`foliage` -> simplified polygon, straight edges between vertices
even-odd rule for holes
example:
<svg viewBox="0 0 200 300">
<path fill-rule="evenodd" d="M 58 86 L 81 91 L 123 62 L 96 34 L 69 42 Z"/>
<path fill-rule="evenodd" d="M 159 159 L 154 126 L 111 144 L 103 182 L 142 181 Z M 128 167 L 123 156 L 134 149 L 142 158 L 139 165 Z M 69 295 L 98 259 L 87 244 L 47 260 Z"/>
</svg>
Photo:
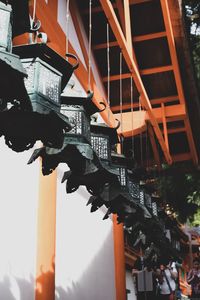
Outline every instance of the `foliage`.
<svg viewBox="0 0 200 300">
<path fill-rule="evenodd" d="M 200 226 L 200 214 L 194 215 L 197 213 L 200 202 L 200 171 L 196 170 L 189 171 L 184 171 L 184 163 L 180 166 L 170 166 L 165 169 L 162 174 L 157 180 L 157 187 L 166 209 L 170 209 L 171 213 L 176 212 L 179 222 L 185 222 L 189 219 L 192 222 L 195 216 L 195 224 Z"/>
<path fill-rule="evenodd" d="M 193 60 L 197 78 L 198 79 L 197 84 L 200 91 L 200 1 L 198 0 L 185 0 L 184 2 L 186 15 L 186 19 L 187 21 L 189 34 L 190 40 L 191 49 L 193 56 Z"/>
</svg>

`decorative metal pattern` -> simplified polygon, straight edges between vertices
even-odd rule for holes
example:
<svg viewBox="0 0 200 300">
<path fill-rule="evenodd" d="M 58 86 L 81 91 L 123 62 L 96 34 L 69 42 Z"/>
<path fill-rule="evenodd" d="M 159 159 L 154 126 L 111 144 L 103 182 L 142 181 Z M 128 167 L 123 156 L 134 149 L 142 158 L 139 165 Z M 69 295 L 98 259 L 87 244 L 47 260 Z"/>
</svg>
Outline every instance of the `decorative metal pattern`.
<svg viewBox="0 0 200 300">
<path fill-rule="evenodd" d="M 157 205 L 157 203 L 156 202 L 152 202 L 152 212 L 154 216 L 158 216 Z"/>
<path fill-rule="evenodd" d="M 109 142 L 108 138 L 101 136 L 97 136 L 93 134 L 91 136 L 91 144 L 93 149 L 97 154 L 97 156 L 101 159 L 108 160 L 109 158 L 109 152 L 108 154 L 109 148 Z"/>
<path fill-rule="evenodd" d="M 11 48 L 11 38 L 10 34 L 12 29 L 11 28 L 10 19 L 11 9 L 9 5 L 5 5 L 2 3 L 0 3 L 0 47 L 2 47 L 8 50 Z"/>
<path fill-rule="evenodd" d="M 147 193 L 145 193 L 145 205 L 149 208 L 151 209 L 152 207 L 152 203 L 151 196 Z"/>
<path fill-rule="evenodd" d="M 127 178 L 126 169 L 124 168 L 118 168 L 119 172 L 120 176 L 119 174 L 119 179 L 121 186 L 126 186 L 127 184 Z"/>
<path fill-rule="evenodd" d="M 140 204 L 144 205 L 145 203 L 145 195 L 143 190 L 140 190 Z"/>
<path fill-rule="evenodd" d="M 39 92 L 44 95 L 51 100 L 57 103 L 59 103 L 60 95 L 60 76 L 54 73 L 46 67 L 40 64 L 39 69 L 39 73 L 38 92 Z"/>
<path fill-rule="evenodd" d="M 72 129 L 66 134 L 77 135 L 81 135 L 85 137 L 89 142 L 90 140 L 90 125 L 89 120 L 84 109 L 82 105 L 70 105 L 62 104 L 61 107 L 61 113 L 68 117 L 69 119 L 70 124 L 72 125 Z"/>
<path fill-rule="evenodd" d="M 24 79 L 25 86 L 28 92 L 32 91 L 34 88 L 34 79 L 35 69 L 35 65 L 32 63 L 30 63 L 26 62 L 28 63 L 23 63 L 23 66 L 27 73 L 28 77 Z"/>
<path fill-rule="evenodd" d="M 46 99 L 52 102 L 57 105 L 60 105 L 61 82 L 61 74 L 55 69 L 50 66 L 49 65 L 38 58 L 34 59 L 22 59 L 23 66 L 25 69 L 27 73 L 28 77 L 25 81 L 25 85 L 28 93 L 37 93 L 42 96 Z"/>
<path fill-rule="evenodd" d="M 134 181 L 130 181 L 128 182 L 129 192 L 131 195 L 136 201 L 137 202 L 139 203 L 140 199 L 140 189 L 138 184 L 133 182 Z"/>
</svg>

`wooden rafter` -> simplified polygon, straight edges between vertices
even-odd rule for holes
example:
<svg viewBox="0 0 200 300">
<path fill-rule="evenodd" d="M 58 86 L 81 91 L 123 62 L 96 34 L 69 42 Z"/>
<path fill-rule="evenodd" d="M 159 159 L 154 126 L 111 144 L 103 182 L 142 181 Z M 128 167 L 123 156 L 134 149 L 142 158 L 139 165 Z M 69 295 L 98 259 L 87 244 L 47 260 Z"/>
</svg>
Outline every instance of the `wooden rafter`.
<svg viewBox="0 0 200 300">
<path fill-rule="evenodd" d="M 168 72 L 173 70 L 173 66 L 172 65 L 169 65 L 165 66 L 157 67 L 145 69 L 140 69 L 139 72 L 140 75 L 149 75 L 159 73 Z M 132 73 L 123 73 L 125 74 L 117 75 L 113 75 L 109 77 L 109 80 L 112 81 L 120 80 L 121 79 L 119 78 L 124 79 L 130 78 L 131 74 Z M 102 78 L 103 82 L 107 82 L 108 81 L 108 77 L 104 77 Z M 133 76 L 134 78 L 134 75 Z"/>
<path fill-rule="evenodd" d="M 55 47 L 59 54 L 65 56 L 66 48 L 66 37 L 64 32 L 63 32 L 56 19 L 51 18 L 51 14 L 49 8 L 44 1 L 38 0 L 37 4 L 37 15 L 38 19 L 43 19 L 42 28 L 43 31 L 48 33 L 48 37 L 50 46 Z M 76 54 L 79 61 L 79 67 L 75 70 L 75 74 L 86 92 L 88 89 L 88 81 L 87 83 L 88 74 L 87 70 L 70 42 L 69 43 L 69 52 Z M 94 95 L 93 100 L 98 107 L 102 109 L 102 105 L 98 102 L 103 102 L 107 105 L 107 101 L 102 97 L 102 93 L 99 90 L 95 82 L 93 82 L 92 87 L 93 87 Z M 112 113 L 107 106 L 106 110 L 101 113 L 102 118 L 104 119 L 106 123 L 113 127 L 116 126 L 116 122 Z M 44 15 L 44 11 L 46 12 Z M 53 41 L 53 43 L 50 42 Z"/>
<path fill-rule="evenodd" d="M 162 103 L 177 102 L 178 100 L 178 95 L 175 95 L 171 96 L 163 97 L 159 98 L 151 99 L 150 100 L 152 106 L 155 105 L 160 105 Z M 126 110 L 131 109 L 131 104 L 129 103 L 123 103 L 123 110 Z M 113 106 L 111 107 L 112 111 L 113 112 L 120 111 L 120 106 Z M 139 103 L 133 103 L 133 109 L 135 108 L 139 108 Z"/>
<path fill-rule="evenodd" d="M 157 164 L 159 171 L 161 168 L 160 156 L 159 153 L 158 148 L 156 142 L 155 135 L 152 127 L 150 123 L 146 123 L 149 125 L 147 127 L 149 136 L 151 143 L 154 156 L 156 164 Z"/>
<path fill-rule="evenodd" d="M 171 21 L 169 8 L 168 4 L 168 0 L 162 0 L 161 3 L 166 32 L 167 34 L 167 39 L 168 41 L 172 64 L 174 68 L 175 81 L 176 83 L 179 99 L 180 103 L 186 103 L 180 74 L 179 66 L 176 52 L 175 43 L 172 25 Z M 187 130 L 188 131 L 186 131 L 190 149 L 192 156 L 193 162 L 198 165 L 198 158 L 195 145 L 194 142 L 191 127 L 188 118 L 186 118 L 185 121 L 185 126 Z"/>
<path fill-rule="evenodd" d="M 154 39 L 165 37 L 166 37 L 166 32 L 164 31 L 162 32 L 152 33 L 150 34 L 140 35 L 132 37 L 132 42 L 134 42 L 135 43 L 144 41 Z M 93 45 L 93 50 L 103 49 L 107 47 L 107 43 L 99 43 L 101 44 Z M 112 41 L 109 46 L 112 47 L 114 47 L 118 46 L 118 42 L 116 41 Z"/>
<path fill-rule="evenodd" d="M 165 110 L 164 103 L 161 103 L 162 115 L 163 124 L 163 128 L 164 138 L 168 149 L 169 151 L 169 145 L 168 136 L 167 123 L 166 119 Z"/>
<path fill-rule="evenodd" d="M 166 161 L 170 164 L 172 163 L 172 159 L 170 155 L 166 145 L 159 127 L 155 117 L 152 111 L 151 103 L 150 102 L 142 81 L 138 70 L 135 62 L 130 54 L 128 50 L 127 43 L 120 26 L 113 8 L 111 2 L 108 0 L 100 0 L 101 5 L 103 9 L 117 40 L 122 51 L 125 60 L 130 71 L 134 77 L 134 81 L 138 91 L 140 94 L 141 98 L 141 102 L 143 106 L 147 111 L 149 115 L 150 119 L 150 121 L 154 129 L 155 133 L 165 157 Z"/>
<path fill-rule="evenodd" d="M 116 5 L 118 12 L 120 20 L 120 22 L 124 32 L 125 32 L 125 23 L 124 8 L 123 3 L 122 1 L 124 0 L 116 0 Z"/>
</svg>

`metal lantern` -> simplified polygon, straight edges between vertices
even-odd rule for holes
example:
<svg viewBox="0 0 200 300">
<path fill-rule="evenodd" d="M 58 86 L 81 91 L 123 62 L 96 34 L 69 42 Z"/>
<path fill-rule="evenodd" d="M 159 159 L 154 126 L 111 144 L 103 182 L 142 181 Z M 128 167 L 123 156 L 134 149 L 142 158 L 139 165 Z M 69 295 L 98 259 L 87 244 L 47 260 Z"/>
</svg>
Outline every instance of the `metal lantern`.
<svg viewBox="0 0 200 300">
<path fill-rule="evenodd" d="M 140 189 L 139 184 L 135 182 L 129 178 L 128 183 L 129 192 L 135 201 L 136 203 L 140 203 Z"/>
<path fill-rule="evenodd" d="M 68 143 L 69 142 L 75 142 L 76 144 L 81 143 L 90 143 L 91 141 L 90 124 L 90 116 L 95 113 L 103 111 L 105 109 L 105 105 L 102 103 L 100 104 L 103 104 L 103 109 L 99 110 L 92 100 L 93 94 L 92 92 L 88 92 L 88 94 L 87 98 L 85 97 L 74 97 L 62 96 L 61 99 L 61 113 L 68 117 L 73 127 L 71 131 L 69 131 L 65 137 Z"/>
<path fill-rule="evenodd" d="M 0 3 L 0 49 L 2 49 L 10 52 L 12 47 L 12 31 L 11 20 L 11 16 L 12 10 L 10 5 L 7 5 L 1 2 Z"/>
<path fill-rule="evenodd" d="M 152 214 L 157 217 L 158 215 L 157 203 L 154 201 L 152 201 Z"/>
<path fill-rule="evenodd" d="M 67 117 L 60 113 L 60 96 L 62 89 L 69 79 L 74 69 L 77 65 L 73 66 L 63 58 L 46 45 L 42 44 L 33 44 L 13 47 L 14 53 L 20 56 L 24 68 L 28 76 L 25 80 L 25 88 L 22 79 L 17 91 L 21 93 L 17 99 L 13 95 L 14 101 L 14 105 L 9 109 L 5 110 L 1 113 L 0 124 L 0 134 L 4 135 L 6 143 L 12 150 L 19 152 L 26 150 L 32 147 L 37 140 L 41 140 L 44 145 L 53 148 L 63 148 L 64 132 L 71 130 L 71 126 Z M 4 96 L 7 102 L 11 102 L 12 98 L 7 90 Z M 21 78 L 19 75 L 18 79 L 12 83 L 14 88 Z M 11 64 L 11 74 L 15 73 L 13 70 L 13 64 Z M 11 94 L 16 89 L 10 89 Z"/>
<path fill-rule="evenodd" d="M 61 101 L 61 113 L 69 119 L 70 124 L 72 124 L 72 128 L 69 132 L 65 132 L 63 145 L 61 149 L 54 149 L 47 147 L 45 147 L 35 150 L 29 162 L 32 163 L 37 157 L 42 156 L 42 171 L 44 175 L 50 174 L 57 166 L 60 162 L 64 162 L 68 164 L 71 170 L 80 176 L 83 176 L 90 172 L 96 171 L 97 169 L 94 165 L 93 161 L 94 157 L 93 152 L 94 152 L 90 144 L 90 115 L 98 111 L 97 107 L 92 101 L 93 93 L 88 93 L 88 97 L 72 97 L 62 96 Z"/>
<path fill-rule="evenodd" d="M 91 143 L 92 147 L 101 161 L 106 163 L 110 163 L 111 161 L 111 151 L 112 146 L 120 142 L 119 141 L 117 134 L 117 130 L 119 125 L 115 128 L 108 127 L 107 125 L 103 124 L 92 123 L 91 126 Z"/>
<path fill-rule="evenodd" d="M 66 189 L 68 193 L 75 191 L 80 185 L 84 185 L 87 189 L 93 196 L 88 203 L 96 203 L 97 208 L 104 203 L 100 204 L 99 199 L 97 199 L 99 194 L 109 182 L 118 182 L 118 173 L 113 169 L 109 166 L 108 157 L 111 157 L 106 155 L 106 163 L 98 157 L 95 146 L 96 144 L 92 138 L 92 136 L 96 136 L 105 137 L 105 139 L 109 141 L 107 145 L 111 145 L 109 139 L 111 136 L 111 143 L 115 143 L 118 142 L 118 139 L 116 131 L 117 128 L 110 128 L 105 125 L 91 124 L 90 128 L 91 132 L 91 143 L 93 151 L 93 159 L 89 160 L 90 159 L 85 160 L 84 168 L 81 167 L 81 163 L 77 161 L 71 162 L 67 162 L 71 170 L 69 172 L 65 172 L 63 178 L 62 182 L 67 181 Z M 79 126 L 74 129 L 75 133 L 70 132 L 66 136 L 66 141 L 72 143 L 70 144 L 77 143 L 81 147 L 86 142 L 88 143 L 90 136 L 81 125 L 84 117 L 83 115 L 81 119 L 79 114 Z M 69 109 L 71 116 L 74 116 L 74 108 L 76 113 L 78 108 L 80 112 L 80 107 L 73 107 Z M 91 106 L 90 107 L 90 114 L 94 111 Z M 83 102 L 87 105 L 90 102 Z"/>
<path fill-rule="evenodd" d="M 14 37 L 18 35 L 22 34 L 26 32 L 32 32 L 39 29 L 37 24 L 33 24 L 33 28 L 31 28 L 29 13 L 29 0 L 1 0 L 1 5 L 4 3 L 7 8 L 7 9 L 11 9 L 12 6 L 11 22 L 12 20 L 12 29 L 9 29 L 10 33 L 10 36 Z M 1 20 L 3 20 L 2 16 L 1 14 L 0 19 Z"/>
<path fill-rule="evenodd" d="M 151 212 L 152 208 L 152 200 L 150 195 L 146 192 L 145 193 L 145 205 Z"/>
</svg>

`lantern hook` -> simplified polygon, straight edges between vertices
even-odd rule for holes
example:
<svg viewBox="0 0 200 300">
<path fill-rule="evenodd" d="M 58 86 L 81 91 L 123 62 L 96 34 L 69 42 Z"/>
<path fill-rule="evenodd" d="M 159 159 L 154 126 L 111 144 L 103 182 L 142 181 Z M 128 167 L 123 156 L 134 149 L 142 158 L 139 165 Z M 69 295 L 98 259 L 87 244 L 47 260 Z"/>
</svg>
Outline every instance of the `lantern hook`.
<svg viewBox="0 0 200 300">
<path fill-rule="evenodd" d="M 74 70 L 78 68 L 79 64 L 79 63 L 78 59 L 76 55 L 71 53 L 66 53 L 66 57 L 69 58 L 71 58 L 75 60 L 76 61 L 74 65 L 72 65 L 72 69 Z"/>
</svg>

